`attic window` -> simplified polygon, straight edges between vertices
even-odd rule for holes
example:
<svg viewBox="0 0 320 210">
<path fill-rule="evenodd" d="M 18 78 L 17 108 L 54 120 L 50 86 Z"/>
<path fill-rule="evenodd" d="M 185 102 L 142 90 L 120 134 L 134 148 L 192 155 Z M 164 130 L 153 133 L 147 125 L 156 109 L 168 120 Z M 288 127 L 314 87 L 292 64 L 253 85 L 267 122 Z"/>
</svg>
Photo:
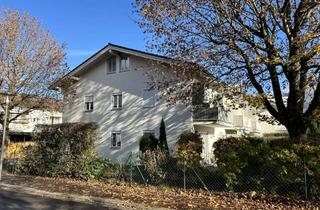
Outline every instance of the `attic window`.
<svg viewBox="0 0 320 210">
<path fill-rule="evenodd" d="M 129 71 L 129 57 L 125 56 L 122 56 L 120 59 L 120 70 L 121 72 L 128 71 Z"/>
<path fill-rule="evenodd" d="M 107 61 L 107 74 L 111 74 L 116 73 L 116 57 L 114 57 L 110 59 Z"/>
</svg>

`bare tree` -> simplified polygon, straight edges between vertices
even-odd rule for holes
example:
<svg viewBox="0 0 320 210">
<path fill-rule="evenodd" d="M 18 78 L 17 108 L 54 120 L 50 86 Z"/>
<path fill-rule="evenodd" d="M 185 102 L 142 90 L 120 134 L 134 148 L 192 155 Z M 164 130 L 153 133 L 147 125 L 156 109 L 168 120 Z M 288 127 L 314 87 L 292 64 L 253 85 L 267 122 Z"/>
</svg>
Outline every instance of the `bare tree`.
<svg viewBox="0 0 320 210">
<path fill-rule="evenodd" d="M 0 95 L 1 113 L 0 122 L 3 126 L 4 118 L 5 96 L 10 96 L 9 111 L 15 110 L 15 114 L 9 114 L 8 118 L 7 131 L 10 123 L 22 115 L 27 114 L 34 109 L 53 108 L 52 106 L 57 104 L 55 100 L 59 96 L 57 92 L 50 90 L 50 84 L 63 76 L 67 70 L 65 59 L 64 45 L 60 45 L 56 40 L 52 38 L 48 31 L 44 30 L 39 22 L 35 18 L 31 17 L 26 13 L 20 14 L 16 11 L 7 9 L 3 11 L 0 20 Z"/>
<path fill-rule="evenodd" d="M 191 61 L 201 65 L 217 78 L 230 86 L 240 87 L 247 95 L 255 96 L 259 100 L 275 119 L 286 127 L 292 139 L 297 142 L 306 139 L 306 133 L 312 119 L 320 107 L 320 85 L 319 81 L 320 67 L 319 63 L 320 45 L 320 8 L 318 0 L 227 0 L 220 1 L 210 0 L 136 0 L 134 7 L 139 16 L 139 23 L 149 38 L 149 46 L 163 54 L 176 59 Z M 183 69 L 179 74 L 184 75 Z"/>
</svg>

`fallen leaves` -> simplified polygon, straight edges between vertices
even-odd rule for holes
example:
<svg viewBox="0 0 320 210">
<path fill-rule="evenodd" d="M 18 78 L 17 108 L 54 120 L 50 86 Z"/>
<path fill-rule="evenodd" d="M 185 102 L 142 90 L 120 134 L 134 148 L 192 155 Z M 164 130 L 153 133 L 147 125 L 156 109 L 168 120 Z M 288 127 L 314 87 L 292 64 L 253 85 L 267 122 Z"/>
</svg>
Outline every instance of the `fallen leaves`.
<svg viewBox="0 0 320 210">
<path fill-rule="evenodd" d="M 94 180 L 84 181 L 60 178 L 35 177 L 29 176 L 18 176 L 8 175 L 9 179 L 5 179 L 5 183 L 25 186 L 47 191 L 54 192 L 68 193 L 91 196 L 113 198 L 130 201 L 137 203 L 143 203 L 157 207 L 164 207 L 174 209 L 276 209 L 283 210 L 290 209 L 320 209 L 320 204 L 309 202 L 307 208 L 306 207 L 304 202 L 300 200 L 295 200 L 283 197 L 272 197 L 254 192 L 242 193 L 235 194 L 235 193 L 222 192 L 218 193 L 210 193 L 201 190 L 191 191 L 193 190 L 184 191 L 180 189 L 170 188 L 162 186 L 162 187 L 134 185 L 131 188 L 124 183 L 118 183 L 114 180 L 108 180 L 100 181 Z"/>
</svg>

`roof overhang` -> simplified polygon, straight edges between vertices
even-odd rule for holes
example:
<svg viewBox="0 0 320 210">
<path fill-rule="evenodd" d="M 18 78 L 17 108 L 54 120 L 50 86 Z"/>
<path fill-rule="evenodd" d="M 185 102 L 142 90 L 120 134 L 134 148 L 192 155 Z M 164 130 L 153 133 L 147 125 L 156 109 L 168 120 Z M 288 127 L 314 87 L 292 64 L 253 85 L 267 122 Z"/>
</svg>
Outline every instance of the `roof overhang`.
<svg viewBox="0 0 320 210">
<path fill-rule="evenodd" d="M 75 82 L 79 80 L 79 76 L 88 70 L 93 66 L 105 59 L 107 59 L 115 55 L 124 55 L 135 56 L 147 59 L 158 63 L 171 65 L 171 64 L 175 65 L 176 60 L 168 57 L 159 55 L 138 50 L 117 45 L 109 43 L 106 46 L 87 59 L 76 67 L 69 73 L 59 80 L 53 83 L 50 87 L 51 89 L 60 91 L 64 87 L 63 83 L 66 79 Z M 208 72 L 201 68 L 201 69 L 207 76 L 212 77 Z M 181 61 L 190 64 L 195 64 L 191 62 Z"/>
<path fill-rule="evenodd" d="M 107 58 L 111 56 L 118 55 L 120 54 L 131 55 L 148 59 L 163 63 L 169 63 L 173 60 L 167 57 L 154 54 L 141 51 L 116 45 L 109 43 L 109 44 L 90 57 L 72 70 L 67 76 L 78 76 L 80 75 L 92 66 L 96 64 L 102 60 Z"/>
</svg>

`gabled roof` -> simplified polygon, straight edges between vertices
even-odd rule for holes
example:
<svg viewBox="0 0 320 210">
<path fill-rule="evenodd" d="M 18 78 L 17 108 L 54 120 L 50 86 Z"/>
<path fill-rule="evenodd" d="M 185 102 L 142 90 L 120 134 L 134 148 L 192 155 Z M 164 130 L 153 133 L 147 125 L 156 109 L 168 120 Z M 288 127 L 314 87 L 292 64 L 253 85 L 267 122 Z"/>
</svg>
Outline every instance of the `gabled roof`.
<svg viewBox="0 0 320 210">
<path fill-rule="evenodd" d="M 62 81 L 69 80 L 73 82 L 79 80 L 78 76 L 82 74 L 84 72 L 90 69 L 90 67 L 94 65 L 104 59 L 107 59 L 109 55 L 110 56 L 117 54 L 132 55 L 136 56 L 162 63 L 173 64 L 178 61 L 168 57 L 155 54 L 138 50 L 117 45 L 110 43 L 109 43 L 93 55 L 77 66 L 71 71 L 62 78 L 58 80 L 51 84 L 50 88 L 55 90 L 59 89 L 63 86 L 61 82 Z M 207 76 L 212 77 L 212 75 L 204 69 L 203 68 L 199 68 L 202 72 L 206 74 Z M 181 61 L 187 64 L 193 64 L 195 63 L 183 61 Z"/>
<path fill-rule="evenodd" d="M 80 73 L 86 70 L 92 65 L 104 58 L 109 54 L 113 52 L 118 52 L 120 53 L 132 55 L 149 59 L 156 61 L 167 63 L 171 61 L 172 61 L 172 59 L 167 57 L 155 54 L 142 51 L 117 45 L 110 43 L 108 43 L 108 44 L 93 55 L 77 66 L 70 72 L 65 76 L 76 76 Z"/>
</svg>

